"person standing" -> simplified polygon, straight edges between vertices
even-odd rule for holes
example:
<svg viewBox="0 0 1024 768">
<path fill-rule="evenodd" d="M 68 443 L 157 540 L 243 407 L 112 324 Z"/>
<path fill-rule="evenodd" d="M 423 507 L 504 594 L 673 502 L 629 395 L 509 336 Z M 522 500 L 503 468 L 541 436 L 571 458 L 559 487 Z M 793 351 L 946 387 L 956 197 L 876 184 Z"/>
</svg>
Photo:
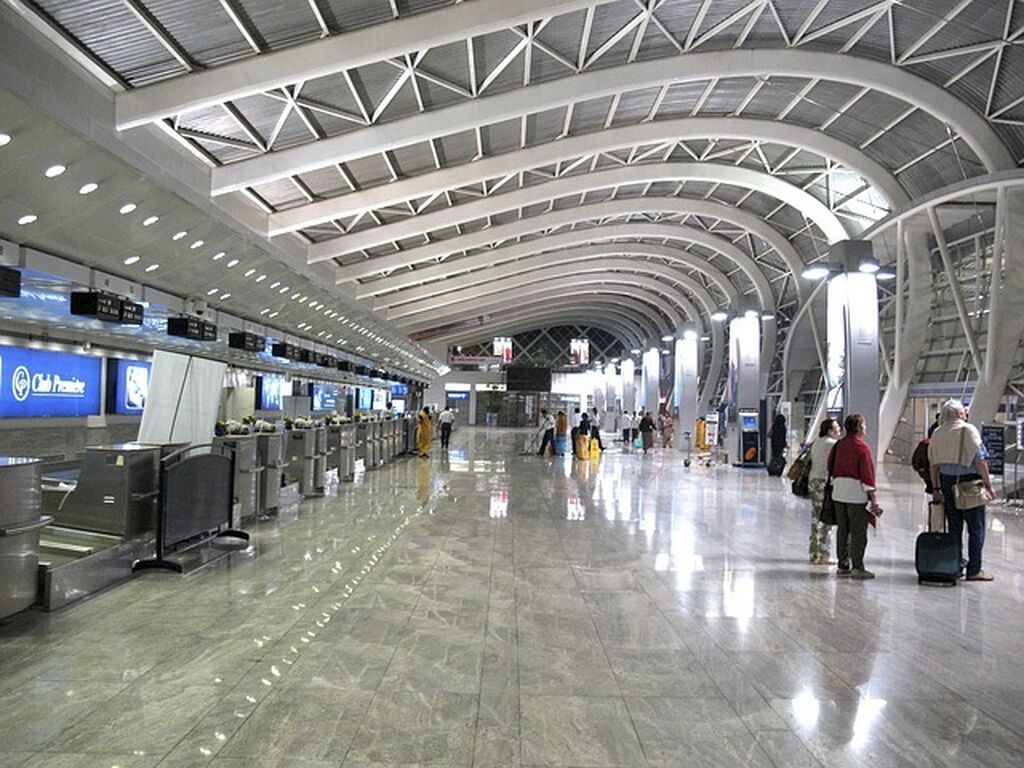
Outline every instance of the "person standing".
<svg viewBox="0 0 1024 768">
<path fill-rule="evenodd" d="M 968 538 L 968 551 L 965 581 L 993 581 L 993 575 L 981 569 L 986 522 L 985 503 L 966 509 L 957 508 L 955 497 L 956 484 L 980 481 L 990 499 L 995 496 L 987 463 L 987 451 L 975 426 L 967 422 L 964 406 L 956 400 L 950 400 L 942 405 L 940 426 L 932 433 L 928 454 L 933 489 L 932 498 L 934 503 L 943 503 L 950 530 L 962 551 L 963 528 L 966 523 Z M 965 562 L 961 551 L 961 563 Z"/>
<path fill-rule="evenodd" d="M 430 415 L 429 408 L 425 406 L 417 413 L 417 432 L 416 447 L 418 455 L 422 458 L 428 458 L 432 439 L 433 430 L 433 426 Z"/>
<path fill-rule="evenodd" d="M 545 408 L 541 410 L 541 423 L 539 429 L 543 436 L 537 455 L 543 456 L 549 444 L 554 450 L 555 421 Z"/>
<path fill-rule="evenodd" d="M 666 449 L 672 447 L 672 443 L 674 428 L 674 424 L 673 420 L 667 411 L 662 414 L 661 421 L 662 447 Z"/>
<path fill-rule="evenodd" d="M 576 407 L 571 416 L 570 425 L 571 429 L 570 434 L 570 438 L 572 446 L 572 451 L 574 456 L 578 456 L 577 443 L 581 418 L 580 408 Z"/>
<path fill-rule="evenodd" d="M 862 414 L 851 414 L 845 418 L 845 436 L 832 447 L 828 460 L 828 473 L 833 479 L 833 497 L 837 521 L 837 541 L 838 575 L 860 580 L 874 579 L 876 575 L 864 568 L 864 556 L 867 544 L 867 530 L 869 523 L 881 515 L 882 510 L 877 503 L 875 473 L 870 447 L 864 439 L 867 424 Z"/>
<path fill-rule="evenodd" d="M 645 454 L 653 447 L 654 443 L 655 422 L 650 413 L 646 412 L 641 419 L 638 427 L 642 442 L 643 450 Z"/>
<path fill-rule="evenodd" d="M 632 417 L 629 413 L 624 411 L 621 415 L 621 419 L 622 439 L 624 444 L 624 448 L 627 450 L 631 447 L 633 423 Z"/>
<path fill-rule="evenodd" d="M 444 410 L 438 415 L 438 420 L 440 427 L 440 440 L 442 449 L 448 449 L 452 430 L 455 419 L 455 414 L 447 405 Z"/>
<path fill-rule="evenodd" d="M 567 435 L 569 431 L 569 421 L 564 411 L 559 410 L 556 417 L 555 438 L 555 451 L 557 455 L 564 455 L 566 446 Z"/>
<path fill-rule="evenodd" d="M 597 440 L 599 450 L 603 452 L 604 448 L 601 438 L 600 431 L 602 422 L 601 415 L 597 408 L 592 409 L 592 416 L 590 420 L 591 426 L 591 438 Z"/>
<path fill-rule="evenodd" d="M 838 441 L 841 431 L 838 421 L 831 418 L 825 418 L 820 425 L 818 438 L 812 443 L 810 451 L 810 468 L 808 476 L 808 489 L 812 504 L 812 511 L 809 540 L 809 560 L 812 565 L 830 565 L 835 562 L 831 557 L 832 526 L 821 522 L 821 512 L 824 490 L 828 476 L 828 461 L 832 448 Z"/>
</svg>

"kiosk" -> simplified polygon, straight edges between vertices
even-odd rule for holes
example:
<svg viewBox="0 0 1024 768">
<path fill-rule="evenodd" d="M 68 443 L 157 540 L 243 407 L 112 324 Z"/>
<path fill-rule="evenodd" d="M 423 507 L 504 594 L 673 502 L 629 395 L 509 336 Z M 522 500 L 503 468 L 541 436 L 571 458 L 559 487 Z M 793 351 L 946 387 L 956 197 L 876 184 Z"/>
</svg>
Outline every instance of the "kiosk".
<svg viewBox="0 0 1024 768">
<path fill-rule="evenodd" d="M 744 466 L 759 466 L 761 462 L 761 454 L 759 416 L 758 411 L 744 410 L 739 410 L 740 434 L 740 464 Z"/>
</svg>

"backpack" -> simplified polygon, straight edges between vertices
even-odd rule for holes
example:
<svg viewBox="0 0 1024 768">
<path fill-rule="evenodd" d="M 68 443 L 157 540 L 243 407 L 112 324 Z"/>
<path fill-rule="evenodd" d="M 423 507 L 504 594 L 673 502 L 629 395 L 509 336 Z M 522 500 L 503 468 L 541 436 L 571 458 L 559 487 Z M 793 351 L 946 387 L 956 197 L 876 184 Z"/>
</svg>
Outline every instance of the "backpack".
<svg viewBox="0 0 1024 768">
<path fill-rule="evenodd" d="M 930 443 L 929 438 L 924 438 L 918 443 L 913 452 L 911 459 L 911 465 L 915 472 L 926 482 L 930 482 L 930 463 L 928 457 L 928 450 Z"/>
</svg>

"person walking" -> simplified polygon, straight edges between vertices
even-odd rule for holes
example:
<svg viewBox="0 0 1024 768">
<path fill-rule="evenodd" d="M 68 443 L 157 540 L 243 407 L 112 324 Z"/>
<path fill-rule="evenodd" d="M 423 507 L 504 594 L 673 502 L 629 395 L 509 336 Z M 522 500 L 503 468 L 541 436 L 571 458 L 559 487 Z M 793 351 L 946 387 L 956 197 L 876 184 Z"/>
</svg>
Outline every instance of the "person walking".
<svg viewBox="0 0 1024 768">
<path fill-rule="evenodd" d="M 591 428 L 590 437 L 597 440 L 599 450 L 603 452 L 604 448 L 601 438 L 600 432 L 602 421 L 601 415 L 597 408 L 593 408 L 590 420 Z"/>
<path fill-rule="evenodd" d="M 655 422 L 650 413 L 646 412 L 641 419 L 638 427 L 642 442 L 643 450 L 645 454 L 653 447 L 654 443 Z"/>
<path fill-rule="evenodd" d="M 541 444 L 536 455 L 543 456 L 549 444 L 554 451 L 555 419 L 550 415 L 546 409 L 542 409 L 541 414 L 541 421 L 539 430 L 542 434 L 542 439 Z"/>
<path fill-rule="evenodd" d="M 438 422 L 440 426 L 440 440 L 442 449 L 448 449 L 452 430 L 455 419 L 455 414 L 447 405 L 444 410 L 438 415 Z"/>
<path fill-rule="evenodd" d="M 662 447 L 666 449 L 672 447 L 672 443 L 674 430 L 674 423 L 672 417 L 666 412 L 664 412 L 661 419 L 662 423 L 661 429 L 662 439 Z"/>
<path fill-rule="evenodd" d="M 870 447 L 864 439 L 867 424 L 862 414 L 851 414 L 845 418 L 845 436 L 832 447 L 828 460 L 828 473 L 833 479 L 833 497 L 837 521 L 837 543 L 838 575 L 860 580 L 874 579 L 875 575 L 864 567 L 868 525 L 883 513 L 877 502 L 875 472 Z"/>
<path fill-rule="evenodd" d="M 621 420 L 622 440 L 624 444 L 624 449 L 627 450 L 631 447 L 633 423 L 632 417 L 629 413 L 624 411 L 621 415 Z"/>
<path fill-rule="evenodd" d="M 958 484 L 981 484 L 990 500 L 995 497 L 987 462 L 987 452 L 977 428 L 968 422 L 964 406 L 956 400 L 950 400 L 942 405 L 940 426 L 932 433 L 928 454 L 933 489 L 932 498 L 934 503 L 943 503 L 950 531 L 955 537 L 961 550 L 961 563 L 964 563 L 962 548 L 963 528 L 966 523 L 968 539 L 965 581 L 993 581 L 993 576 L 982 569 L 982 552 L 984 544 L 986 521 L 986 510 L 984 497 L 976 497 L 982 503 L 966 508 L 957 508 Z"/>
<path fill-rule="evenodd" d="M 569 429 L 569 421 L 564 411 L 559 410 L 556 417 L 555 436 L 555 451 L 557 455 L 564 455 L 566 451 L 566 442 Z"/>
<path fill-rule="evenodd" d="M 433 428 L 429 408 L 425 406 L 417 413 L 417 431 L 416 444 L 417 454 L 422 458 L 428 458 L 432 440 Z"/>
<path fill-rule="evenodd" d="M 812 510 L 809 539 L 809 562 L 814 565 L 830 565 L 836 563 L 831 557 L 832 526 L 821 522 L 821 512 L 824 490 L 828 477 L 828 460 L 833 446 L 837 443 L 841 433 L 839 422 L 831 418 L 826 418 L 820 424 L 818 437 L 812 444 L 810 450 L 810 467 L 808 477 L 808 489 L 812 504 Z"/>
</svg>

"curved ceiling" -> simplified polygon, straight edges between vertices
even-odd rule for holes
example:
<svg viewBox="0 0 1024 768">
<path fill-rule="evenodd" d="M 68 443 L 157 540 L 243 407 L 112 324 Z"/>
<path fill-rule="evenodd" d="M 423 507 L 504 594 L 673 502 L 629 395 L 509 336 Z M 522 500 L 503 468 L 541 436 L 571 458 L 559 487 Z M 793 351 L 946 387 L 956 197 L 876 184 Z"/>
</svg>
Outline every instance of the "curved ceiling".
<svg viewBox="0 0 1024 768">
<path fill-rule="evenodd" d="M 697 284 L 716 302 L 754 295 L 764 309 L 797 306 L 805 298 L 798 273 L 840 239 L 857 236 L 888 214 L 945 185 L 1015 166 L 1024 155 L 1024 86 L 1019 71 L 1024 15 L 1019 3 L 973 0 L 904 3 L 846 0 L 704 0 L 545 0 L 423 0 L 411 14 L 396 2 L 356 11 L 339 0 L 221 2 L 183 0 L 170 8 L 144 0 L 98 10 L 86 0 L 35 0 L 39 25 L 57 30 L 67 49 L 115 90 L 116 125 L 128 133 L 153 125 L 200 157 L 209 172 L 205 194 L 234 198 L 259 212 L 248 220 L 255 237 L 293 244 L 311 265 L 332 266 L 337 282 L 430 336 L 451 338 L 452 306 L 481 307 L 522 276 L 586 260 L 586 280 L 622 280 L 621 260 L 643 260 L 644 285 L 622 286 L 625 309 L 627 286 L 656 302 L 675 291 L 674 318 L 655 312 L 646 322 L 659 326 L 682 319 Z M 546 301 L 519 302 L 517 316 L 533 311 L 539 322 L 568 283 L 557 277 Z M 663 268 L 683 273 L 690 288 L 675 288 Z M 582 284 L 572 303 L 585 312 L 588 295 Z"/>
</svg>

